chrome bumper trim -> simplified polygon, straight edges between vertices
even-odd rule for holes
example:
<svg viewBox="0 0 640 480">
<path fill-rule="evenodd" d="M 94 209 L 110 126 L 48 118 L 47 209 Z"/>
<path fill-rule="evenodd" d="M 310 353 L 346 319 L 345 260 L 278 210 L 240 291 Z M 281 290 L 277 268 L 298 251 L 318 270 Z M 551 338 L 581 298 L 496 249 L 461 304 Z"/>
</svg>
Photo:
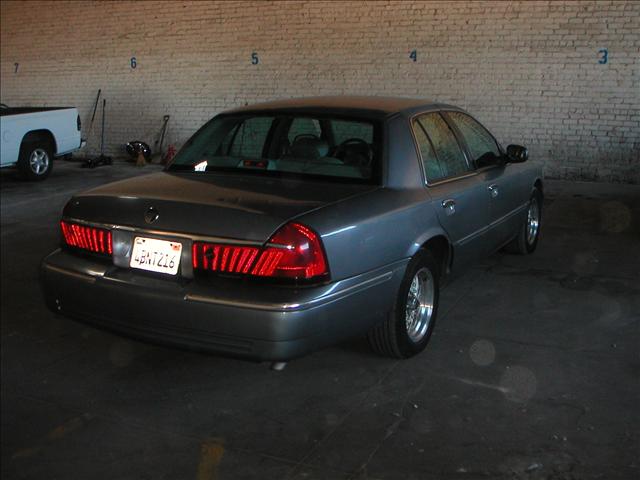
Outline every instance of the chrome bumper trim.
<svg viewBox="0 0 640 480">
<path fill-rule="evenodd" d="M 209 296 L 190 294 L 184 295 L 184 300 L 225 306 L 247 308 L 259 310 L 289 312 L 305 310 L 350 296 L 372 287 L 388 281 L 392 278 L 394 272 L 385 272 L 385 273 L 346 288 L 336 292 L 329 291 L 329 293 L 306 302 L 300 303 L 253 303 L 230 300 Z"/>
</svg>

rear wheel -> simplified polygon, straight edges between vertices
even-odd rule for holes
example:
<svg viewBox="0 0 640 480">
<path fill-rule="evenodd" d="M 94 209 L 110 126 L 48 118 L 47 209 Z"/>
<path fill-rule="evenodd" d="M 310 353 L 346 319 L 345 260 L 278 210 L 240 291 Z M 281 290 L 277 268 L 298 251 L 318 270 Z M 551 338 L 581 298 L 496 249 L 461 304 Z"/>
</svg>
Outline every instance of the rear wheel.
<svg viewBox="0 0 640 480">
<path fill-rule="evenodd" d="M 404 278 L 401 283 L 393 310 L 386 320 L 372 328 L 368 334 L 368 341 L 373 350 L 380 354 L 397 358 L 408 358 L 424 350 L 429 340 L 435 325 L 439 296 L 439 264 L 428 251 L 422 250 L 414 256 L 407 267 Z"/>
<path fill-rule="evenodd" d="M 53 167 L 53 150 L 51 143 L 48 139 L 36 136 L 28 136 L 22 143 L 17 166 L 22 176 L 30 180 L 38 181 L 43 180 L 49 176 Z"/>
<path fill-rule="evenodd" d="M 524 255 L 529 254 L 534 252 L 537 246 L 540 231 L 542 210 L 542 196 L 537 189 L 531 196 L 527 210 L 527 214 L 516 238 L 511 243 L 506 246 L 506 250 L 510 252 Z"/>
</svg>

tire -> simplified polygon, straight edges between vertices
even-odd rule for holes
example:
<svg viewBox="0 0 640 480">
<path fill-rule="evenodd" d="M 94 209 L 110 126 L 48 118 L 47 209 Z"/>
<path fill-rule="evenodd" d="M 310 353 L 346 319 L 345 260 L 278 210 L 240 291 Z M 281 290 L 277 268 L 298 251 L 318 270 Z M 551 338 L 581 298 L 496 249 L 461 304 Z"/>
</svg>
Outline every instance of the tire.
<svg viewBox="0 0 640 480">
<path fill-rule="evenodd" d="M 506 251 L 522 255 L 533 253 L 537 246 L 540 232 L 542 213 L 542 194 L 536 189 L 532 194 L 527 209 L 527 214 L 523 221 L 517 236 L 514 240 L 505 247 Z"/>
<path fill-rule="evenodd" d="M 17 164 L 20 174 L 25 178 L 32 181 L 41 181 L 47 178 L 50 174 L 53 168 L 53 149 L 50 141 L 44 138 L 32 137 L 27 136 L 22 143 Z"/>
<path fill-rule="evenodd" d="M 421 250 L 410 261 L 403 277 L 393 309 L 389 314 L 386 320 L 375 326 L 368 333 L 367 338 L 372 349 L 379 354 L 396 358 L 409 358 L 421 352 L 427 346 L 434 328 L 437 315 L 439 299 L 439 289 L 440 263 L 427 250 Z M 413 309 L 408 305 L 410 301 L 410 292 L 418 294 L 420 305 L 416 311 L 414 302 Z M 422 290 L 415 292 L 418 285 Z"/>
</svg>

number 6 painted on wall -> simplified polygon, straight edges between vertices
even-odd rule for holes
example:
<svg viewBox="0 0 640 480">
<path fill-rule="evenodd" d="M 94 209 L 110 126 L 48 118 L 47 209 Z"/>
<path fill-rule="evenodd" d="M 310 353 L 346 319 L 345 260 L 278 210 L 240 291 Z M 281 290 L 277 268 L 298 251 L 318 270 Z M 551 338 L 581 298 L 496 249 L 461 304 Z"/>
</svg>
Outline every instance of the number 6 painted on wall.
<svg viewBox="0 0 640 480">
<path fill-rule="evenodd" d="M 136 57 L 131 57 L 130 62 L 131 68 L 133 69 L 137 68 L 137 62 Z"/>
<path fill-rule="evenodd" d="M 598 63 L 601 64 L 606 64 L 608 61 L 608 50 L 606 49 L 602 49 L 598 51 L 599 56 L 600 55 L 603 55 L 599 58 Z"/>
</svg>

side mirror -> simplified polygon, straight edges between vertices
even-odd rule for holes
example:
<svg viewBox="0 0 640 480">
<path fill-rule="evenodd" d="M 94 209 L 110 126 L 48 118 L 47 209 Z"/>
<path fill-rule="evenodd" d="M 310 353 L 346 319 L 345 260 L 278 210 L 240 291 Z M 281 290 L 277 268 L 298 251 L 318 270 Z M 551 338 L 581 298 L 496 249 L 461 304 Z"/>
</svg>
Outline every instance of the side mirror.
<svg viewBox="0 0 640 480">
<path fill-rule="evenodd" d="M 506 154 L 510 162 L 515 163 L 520 163 L 525 162 L 528 158 L 528 152 L 527 148 L 519 145 L 512 145 L 514 144 L 508 146 L 506 150 Z"/>
</svg>

